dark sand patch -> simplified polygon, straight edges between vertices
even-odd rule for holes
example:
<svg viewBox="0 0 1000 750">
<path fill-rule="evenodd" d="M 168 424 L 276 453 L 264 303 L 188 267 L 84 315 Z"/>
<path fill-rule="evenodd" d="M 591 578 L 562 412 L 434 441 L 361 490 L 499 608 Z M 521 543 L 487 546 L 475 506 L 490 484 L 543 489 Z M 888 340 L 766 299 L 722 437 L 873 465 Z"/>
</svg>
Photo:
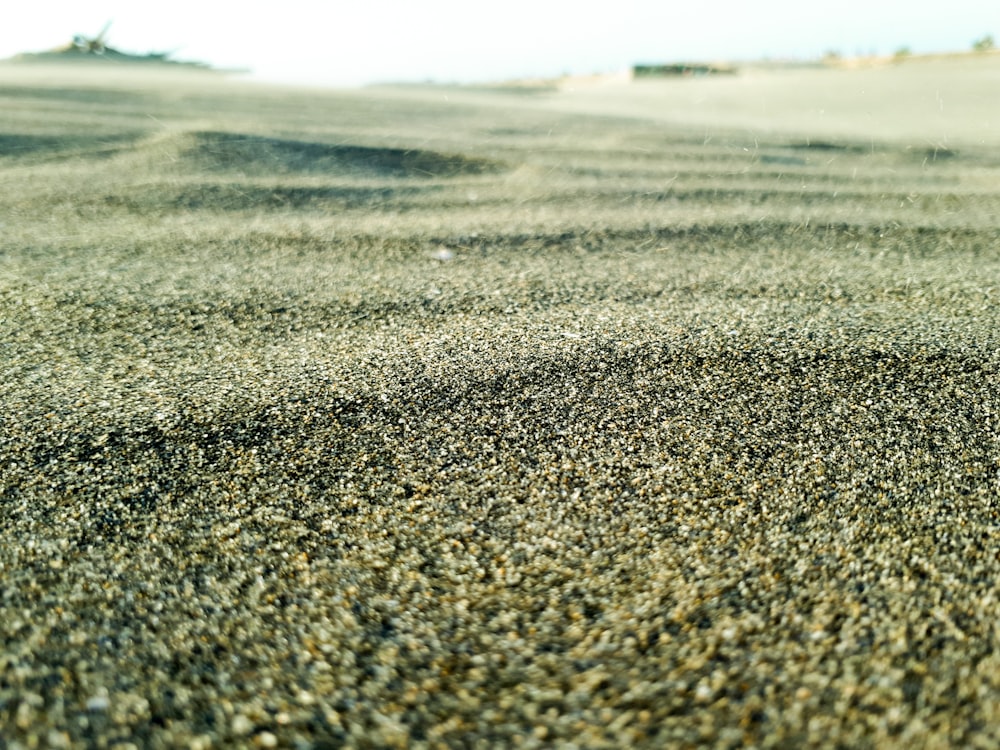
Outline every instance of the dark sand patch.
<svg viewBox="0 0 1000 750">
<path fill-rule="evenodd" d="M 0 133 L 0 160 L 7 160 L 11 162 L 52 162 L 83 158 L 106 159 L 119 154 L 132 147 L 142 137 L 137 134 L 82 135 L 61 133 L 52 135 L 28 133 Z"/>
<path fill-rule="evenodd" d="M 367 207 L 382 210 L 399 209 L 419 199 L 431 200 L 428 196 L 441 190 L 432 187 L 382 186 L 377 187 L 317 185 L 265 185 L 249 183 L 204 183 L 184 186 L 172 192 L 158 188 L 151 190 L 131 190 L 123 194 L 102 196 L 99 201 L 103 206 L 114 209 L 121 208 L 132 213 L 210 211 L 285 211 L 289 210 L 320 211 L 354 210 Z"/>
<path fill-rule="evenodd" d="M 198 132 L 184 136 L 183 157 L 194 160 L 198 167 L 212 170 L 235 171 L 275 174 L 316 172 L 367 174 L 384 177 L 443 177 L 481 174 L 498 171 L 501 165 L 487 159 L 435 152 L 421 149 L 394 148 L 302 141 L 226 132 Z"/>
</svg>

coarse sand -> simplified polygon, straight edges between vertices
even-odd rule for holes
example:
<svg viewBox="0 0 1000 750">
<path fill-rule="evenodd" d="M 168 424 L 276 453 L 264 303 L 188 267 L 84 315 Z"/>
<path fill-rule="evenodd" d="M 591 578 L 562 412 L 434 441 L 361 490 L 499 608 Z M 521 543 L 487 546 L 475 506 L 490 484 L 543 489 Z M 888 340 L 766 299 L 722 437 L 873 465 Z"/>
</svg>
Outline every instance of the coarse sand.
<svg viewBox="0 0 1000 750">
<path fill-rule="evenodd" d="M 684 116 L 570 112 L 561 92 L 408 88 L 336 93 L 259 88 L 208 76 L 62 80 L 8 66 L 0 79 L 0 747 L 401 747 L 994 747 L 1000 744 L 1000 153 L 990 140 L 854 138 L 799 118 L 790 129 L 752 130 L 724 117 L 697 128 Z"/>
</svg>

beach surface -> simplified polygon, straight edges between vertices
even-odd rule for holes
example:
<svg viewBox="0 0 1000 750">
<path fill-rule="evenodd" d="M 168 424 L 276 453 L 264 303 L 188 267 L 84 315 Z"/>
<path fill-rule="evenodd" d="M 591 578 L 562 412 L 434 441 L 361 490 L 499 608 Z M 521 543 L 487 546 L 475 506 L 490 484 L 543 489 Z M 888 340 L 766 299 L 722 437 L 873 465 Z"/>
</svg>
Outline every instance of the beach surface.
<svg viewBox="0 0 1000 750">
<path fill-rule="evenodd" d="M 987 55 L 850 70 L 761 70 L 720 78 L 489 87 L 382 87 L 340 92 L 259 86 L 202 71 L 0 64 L 0 747 L 562 747 L 991 747 L 1000 744 L 1000 278 L 1000 57 Z"/>
</svg>

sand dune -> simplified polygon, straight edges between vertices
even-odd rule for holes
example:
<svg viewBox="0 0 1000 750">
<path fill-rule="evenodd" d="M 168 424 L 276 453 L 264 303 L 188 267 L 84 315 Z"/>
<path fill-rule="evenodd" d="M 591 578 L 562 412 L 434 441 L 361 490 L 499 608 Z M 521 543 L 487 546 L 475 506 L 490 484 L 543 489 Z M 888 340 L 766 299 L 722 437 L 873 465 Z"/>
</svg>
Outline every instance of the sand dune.
<svg viewBox="0 0 1000 750">
<path fill-rule="evenodd" d="M 970 55 L 944 59 L 920 59 L 859 70 L 837 69 L 746 70 L 740 77 L 720 76 L 692 82 L 684 80 L 645 81 L 632 85 L 608 86 L 563 92 L 556 106 L 564 110 L 644 118 L 711 129 L 724 125 L 732 129 L 742 128 L 760 134 L 794 134 L 816 138 L 849 138 L 854 140 L 948 146 L 987 144 L 994 148 L 1000 140 L 992 98 L 988 93 L 1000 72 L 1000 55 Z"/>
</svg>

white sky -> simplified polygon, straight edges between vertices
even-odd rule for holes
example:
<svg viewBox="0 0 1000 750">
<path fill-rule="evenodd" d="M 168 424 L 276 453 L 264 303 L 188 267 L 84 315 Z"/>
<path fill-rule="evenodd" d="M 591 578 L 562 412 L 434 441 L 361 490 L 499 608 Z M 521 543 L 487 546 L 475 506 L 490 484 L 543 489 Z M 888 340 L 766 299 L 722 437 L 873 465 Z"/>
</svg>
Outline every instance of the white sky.
<svg viewBox="0 0 1000 750">
<path fill-rule="evenodd" d="M 915 53 L 965 50 L 986 33 L 1000 41 L 1000 0 L 706 0 L 505 0 L 486 2 L 471 0 L 285 0 L 267 3 L 223 0 L 176 0 L 144 4 L 131 0 L 17 0 L 0 12 L 0 58 L 61 45 L 77 33 L 96 35 L 107 20 L 114 20 L 107 40 L 114 47 L 128 52 L 175 51 L 175 58 L 204 61 L 222 67 L 250 67 L 259 78 L 292 82 L 350 85 L 382 81 L 486 81 L 519 77 L 618 71 L 640 62 L 815 58 L 832 49 L 844 55 L 893 52 L 906 45 Z"/>
</svg>

